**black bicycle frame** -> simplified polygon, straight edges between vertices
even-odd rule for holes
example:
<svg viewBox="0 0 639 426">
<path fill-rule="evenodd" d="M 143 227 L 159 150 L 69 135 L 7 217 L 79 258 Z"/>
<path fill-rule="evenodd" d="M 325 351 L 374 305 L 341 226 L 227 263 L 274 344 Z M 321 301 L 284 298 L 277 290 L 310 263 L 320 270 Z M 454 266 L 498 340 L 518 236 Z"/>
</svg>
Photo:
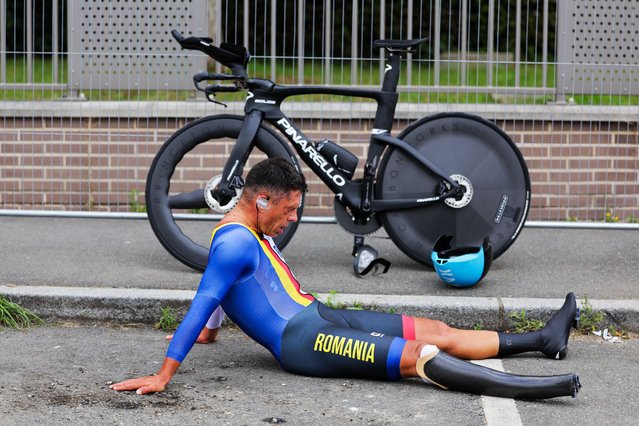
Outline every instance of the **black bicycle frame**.
<svg viewBox="0 0 639 426">
<path fill-rule="evenodd" d="M 436 203 L 459 193 L 460 186 L 414 148 L 405 142 L 390 135 L 398 98 L 396 90 L 399 74 L 400 55 L 390 55 L 381 91 L 317 86 L 280 86 L 268 80 L 254 79 L 247 79 L 248 96 L 245 105 L 245 119 L 238 138 L 224 169 L 218 192 L 221 196 L 232 196 L 235 189 L 242 185 L 237 181 L 237 177 L 242 175 L 243 167 L 253 147 L 255 136 L 263 120 L 268 121 L 287 137 L 304 163 L 306 163 L 343 203 L 351 208 L 356 214 L 411 208 Z M 355 182 L 348 179 L 316 150 L 313 143 L 280 109 L 281 103 L 288 97 L 309 94 L 323 94 L 374 99 L 378 104 L 362 182 Z M 445 191 L 440 194 L 435 194 L 421 198 L 382 200 L 374 200 L 373 184 L 381 156 L 387 145 L 401 150 L 445 182 Z"/>
</svg>

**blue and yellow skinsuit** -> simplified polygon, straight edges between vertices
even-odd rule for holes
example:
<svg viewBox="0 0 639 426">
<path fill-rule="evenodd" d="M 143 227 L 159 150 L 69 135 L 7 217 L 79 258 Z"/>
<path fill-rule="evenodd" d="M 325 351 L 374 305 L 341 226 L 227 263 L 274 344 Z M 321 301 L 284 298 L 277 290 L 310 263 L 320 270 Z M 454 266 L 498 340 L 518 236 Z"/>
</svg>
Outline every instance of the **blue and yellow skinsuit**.
<svg viewBox="0 0 639 426">
<path fill-rule="evenodd" d="M 323 305 L 312 296 L 301 291 L 299 284 L 270 237 L 264 236 L 239 223 L 227 223 L 216 228 L 213 233 L 208 264 L 190 308 L 168 348 L 167 357 L 182 362 L 215 309 L 221 305 L 228 317 L 253 339 L 269 350 L 285 370 L 299 374 L 328 377 L 354 376 L 381 379 L 398 379 L 401 354 L 407 339 L 414 339 L 414 320 L 407 316 L 355 310 L 334 310 Z"/>
</svg>

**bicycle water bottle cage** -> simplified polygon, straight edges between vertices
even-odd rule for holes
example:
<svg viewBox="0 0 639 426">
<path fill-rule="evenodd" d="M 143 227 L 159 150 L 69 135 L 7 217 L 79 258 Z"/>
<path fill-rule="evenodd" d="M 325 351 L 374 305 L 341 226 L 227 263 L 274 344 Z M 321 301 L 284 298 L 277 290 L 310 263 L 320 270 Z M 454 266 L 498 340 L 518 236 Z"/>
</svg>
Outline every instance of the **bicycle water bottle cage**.
<svg viewBox="0 0 639 426">
<path fill-rule="evenodd" d="M 386 48 L 389 52 L 394 53 L 410 53 L 414 51 L 418 45 L 429 39 L 425 38 L 420 38 L 422 39 L 400 40 L 394 39 L 382 40 L 378 40 L 374 41 L 374 48 Z"/>
</svg>

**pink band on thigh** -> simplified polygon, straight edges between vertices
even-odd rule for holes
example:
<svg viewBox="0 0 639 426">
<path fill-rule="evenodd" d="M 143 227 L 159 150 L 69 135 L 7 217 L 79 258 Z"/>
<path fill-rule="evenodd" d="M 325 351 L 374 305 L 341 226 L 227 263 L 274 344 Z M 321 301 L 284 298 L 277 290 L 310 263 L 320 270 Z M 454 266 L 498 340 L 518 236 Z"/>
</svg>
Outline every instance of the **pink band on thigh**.
<svg viewBox="0 0 639 426">
<path fill-rule="evenodd" d="M 409 340 L 415 340 L 415 321 L 413 317 L 402 315 L 403 337 L 404 339 Z"/>
</svg>

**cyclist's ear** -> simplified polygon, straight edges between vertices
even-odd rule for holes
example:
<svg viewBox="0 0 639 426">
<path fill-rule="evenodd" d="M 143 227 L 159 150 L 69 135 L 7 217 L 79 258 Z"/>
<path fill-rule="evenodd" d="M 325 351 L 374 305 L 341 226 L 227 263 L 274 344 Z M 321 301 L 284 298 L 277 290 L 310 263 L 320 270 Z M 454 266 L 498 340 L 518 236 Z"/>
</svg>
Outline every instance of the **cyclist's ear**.
<svg viewBox="0 0 639 426">
<path fill-rule="evenodd" d="M 256 201 L 256 207 L 262 210 L 266 210 L 268 208 L 269 200 L 268 196 L 259 196 Z"/>
</svg>

